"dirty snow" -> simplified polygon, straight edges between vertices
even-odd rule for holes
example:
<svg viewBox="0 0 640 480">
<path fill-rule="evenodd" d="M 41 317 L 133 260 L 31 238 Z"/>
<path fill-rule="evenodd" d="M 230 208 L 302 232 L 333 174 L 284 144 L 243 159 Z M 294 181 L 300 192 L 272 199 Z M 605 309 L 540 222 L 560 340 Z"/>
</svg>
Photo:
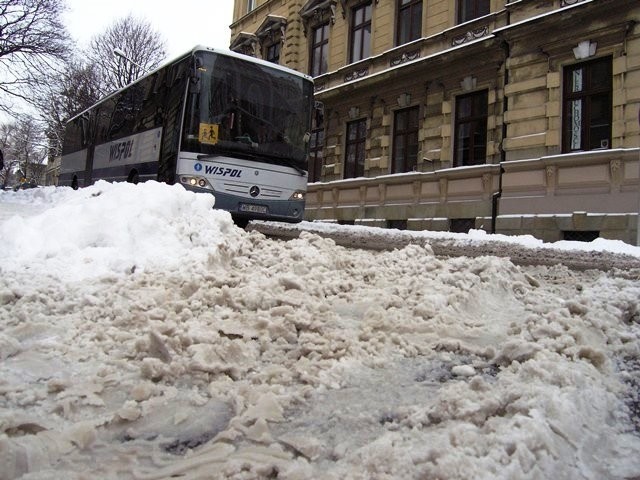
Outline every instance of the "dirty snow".
<svg viewBox="0 0 640 480">
<path fill-rule="evenodd" d="M 49 187 L 0 195 L 0 480 L 213 478 L 236 479 L 626 479 L 640 477 L 640 312 L 640 272 L 636 269 L 572 270 L 563 265 L 522 267 L 497 256 L 436 257 L 428 244 L 411 244 L 394 250 L 378 251 L 345 248 L 314 232 L 284 242 L 236 228 L 227 213 L 212 209 L 214 198 L 153 182 L 137 185 L 100 183 L 78 191 Z M 460 242 L 490 241 L 493 236 L 476 233 L 458 237 Z M 620 243 L 600 241 L 592 248 L 618 250 Z"/>
</svg>

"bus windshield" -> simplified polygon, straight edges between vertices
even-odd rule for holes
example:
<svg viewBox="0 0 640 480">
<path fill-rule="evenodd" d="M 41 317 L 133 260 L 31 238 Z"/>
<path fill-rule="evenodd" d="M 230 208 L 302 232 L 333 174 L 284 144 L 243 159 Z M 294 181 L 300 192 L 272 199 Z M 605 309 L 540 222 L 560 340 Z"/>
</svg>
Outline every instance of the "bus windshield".
<svg viewBox="0 0 640 480">
<path fill-rule="evenodd" d="M 205 154 L 234 156 L 291 166 L 300 170 L 307 170 L 308 128 L 312 105 L 313 87 L 309 80 L 282 70 L 232 57 L 209 52 L 198 52 L 196 60 L 196 78 L 191 82 L 187 108 L 182 150 Z"/>
</svg>

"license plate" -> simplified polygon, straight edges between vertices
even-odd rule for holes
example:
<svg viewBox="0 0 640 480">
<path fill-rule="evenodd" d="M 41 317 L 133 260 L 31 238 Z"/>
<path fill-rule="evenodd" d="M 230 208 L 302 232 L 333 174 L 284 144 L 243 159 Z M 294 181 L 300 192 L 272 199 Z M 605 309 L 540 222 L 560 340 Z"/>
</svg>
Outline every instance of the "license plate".
<svg viewBox="0 0 640 480">
<path fill-rule="evenodd" d="M 239 210 L 243 212 L 257 213 L 261 213 L 264 214 L 268 213 L 268 207 L 263 205 L 248 204 L 242 203 L 239 206 Z"/>
</svg>

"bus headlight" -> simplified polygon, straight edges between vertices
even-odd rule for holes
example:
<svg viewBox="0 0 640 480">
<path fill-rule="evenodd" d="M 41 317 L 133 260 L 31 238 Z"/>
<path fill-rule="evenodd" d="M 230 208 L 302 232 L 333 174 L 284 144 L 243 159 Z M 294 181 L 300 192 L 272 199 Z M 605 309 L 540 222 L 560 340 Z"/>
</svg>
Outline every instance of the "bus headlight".
<svg viewBox="0 0 640 480">
<path fill-rule="evenodd" d="M 202 177 L 194 176 L 180 176 L 180 182 L 185 185 L 192 187 L 197 187 L 209 190 L 213 190 L 213 188 L 206 178 Z"/>
<path fill-rule="evenodd" d="M 291 195 L 290 200 L 304 201 L 305 199 L 305 192 L 303 191 L 296 191 Z"/>
</svg>

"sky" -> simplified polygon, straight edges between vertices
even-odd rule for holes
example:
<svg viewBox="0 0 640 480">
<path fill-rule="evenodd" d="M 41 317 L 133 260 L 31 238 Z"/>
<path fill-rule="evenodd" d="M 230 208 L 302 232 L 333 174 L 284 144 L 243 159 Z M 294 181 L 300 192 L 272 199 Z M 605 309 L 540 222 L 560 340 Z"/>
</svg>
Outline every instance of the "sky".
<svg viewBox="0 0 640 480">
<path fill-rule="evenodd" d="M 148 20 L 154 29 L 161 33 L 167 42 L 168 58 L 176 57 L 197 45 L 228 49 L 230 42 L 230 31 L 229 26 L 232 22 L 233 8 L 233 0 L 198 1 L 184 0 L 174 3 L 169 3 L 150 0 L 66 0 L 68 9 L 63 18 L 70 33 L 80 46 L 86 45 L 93 36 L 101 33 L 115 21 L 130 14 Z"/>
<path fill-rule="evenodd" d="M 508 258 L 484 254 L 436 256 L 430 242 L 443 237 L 463 251 L 479 245 L 505 249 L 539 249 L 541 243 L 530 237 L 501 237 L 473 231 L 468 234 L 418 232 L 423 241 L 381 251 L 342 247 L 324 233 L 347 238 L 355 245 L 368 232 L 390 246 L 403 232 L 303 222 L 293 226 L 300 236 L 285 242 L 235 227 L 228 212 L 212 209 L 216 197 L 186 191 L 181 185 L 110 183 L 102 181 L 84 189 L 47 187 L 0 193 L 0 480 L 216 478 L 278 478 L 283 480 L 525 479 L 556 478 L 611 479 L 640 478 L 640 285 L 638 268 L 575 270 L 562 265 L 516 265 Z M 566 242 L 542 245 L 549 253 L 602 252 L 640 259 L 640 248 L 602 239 L 591 243 Z"/>
</svg>

